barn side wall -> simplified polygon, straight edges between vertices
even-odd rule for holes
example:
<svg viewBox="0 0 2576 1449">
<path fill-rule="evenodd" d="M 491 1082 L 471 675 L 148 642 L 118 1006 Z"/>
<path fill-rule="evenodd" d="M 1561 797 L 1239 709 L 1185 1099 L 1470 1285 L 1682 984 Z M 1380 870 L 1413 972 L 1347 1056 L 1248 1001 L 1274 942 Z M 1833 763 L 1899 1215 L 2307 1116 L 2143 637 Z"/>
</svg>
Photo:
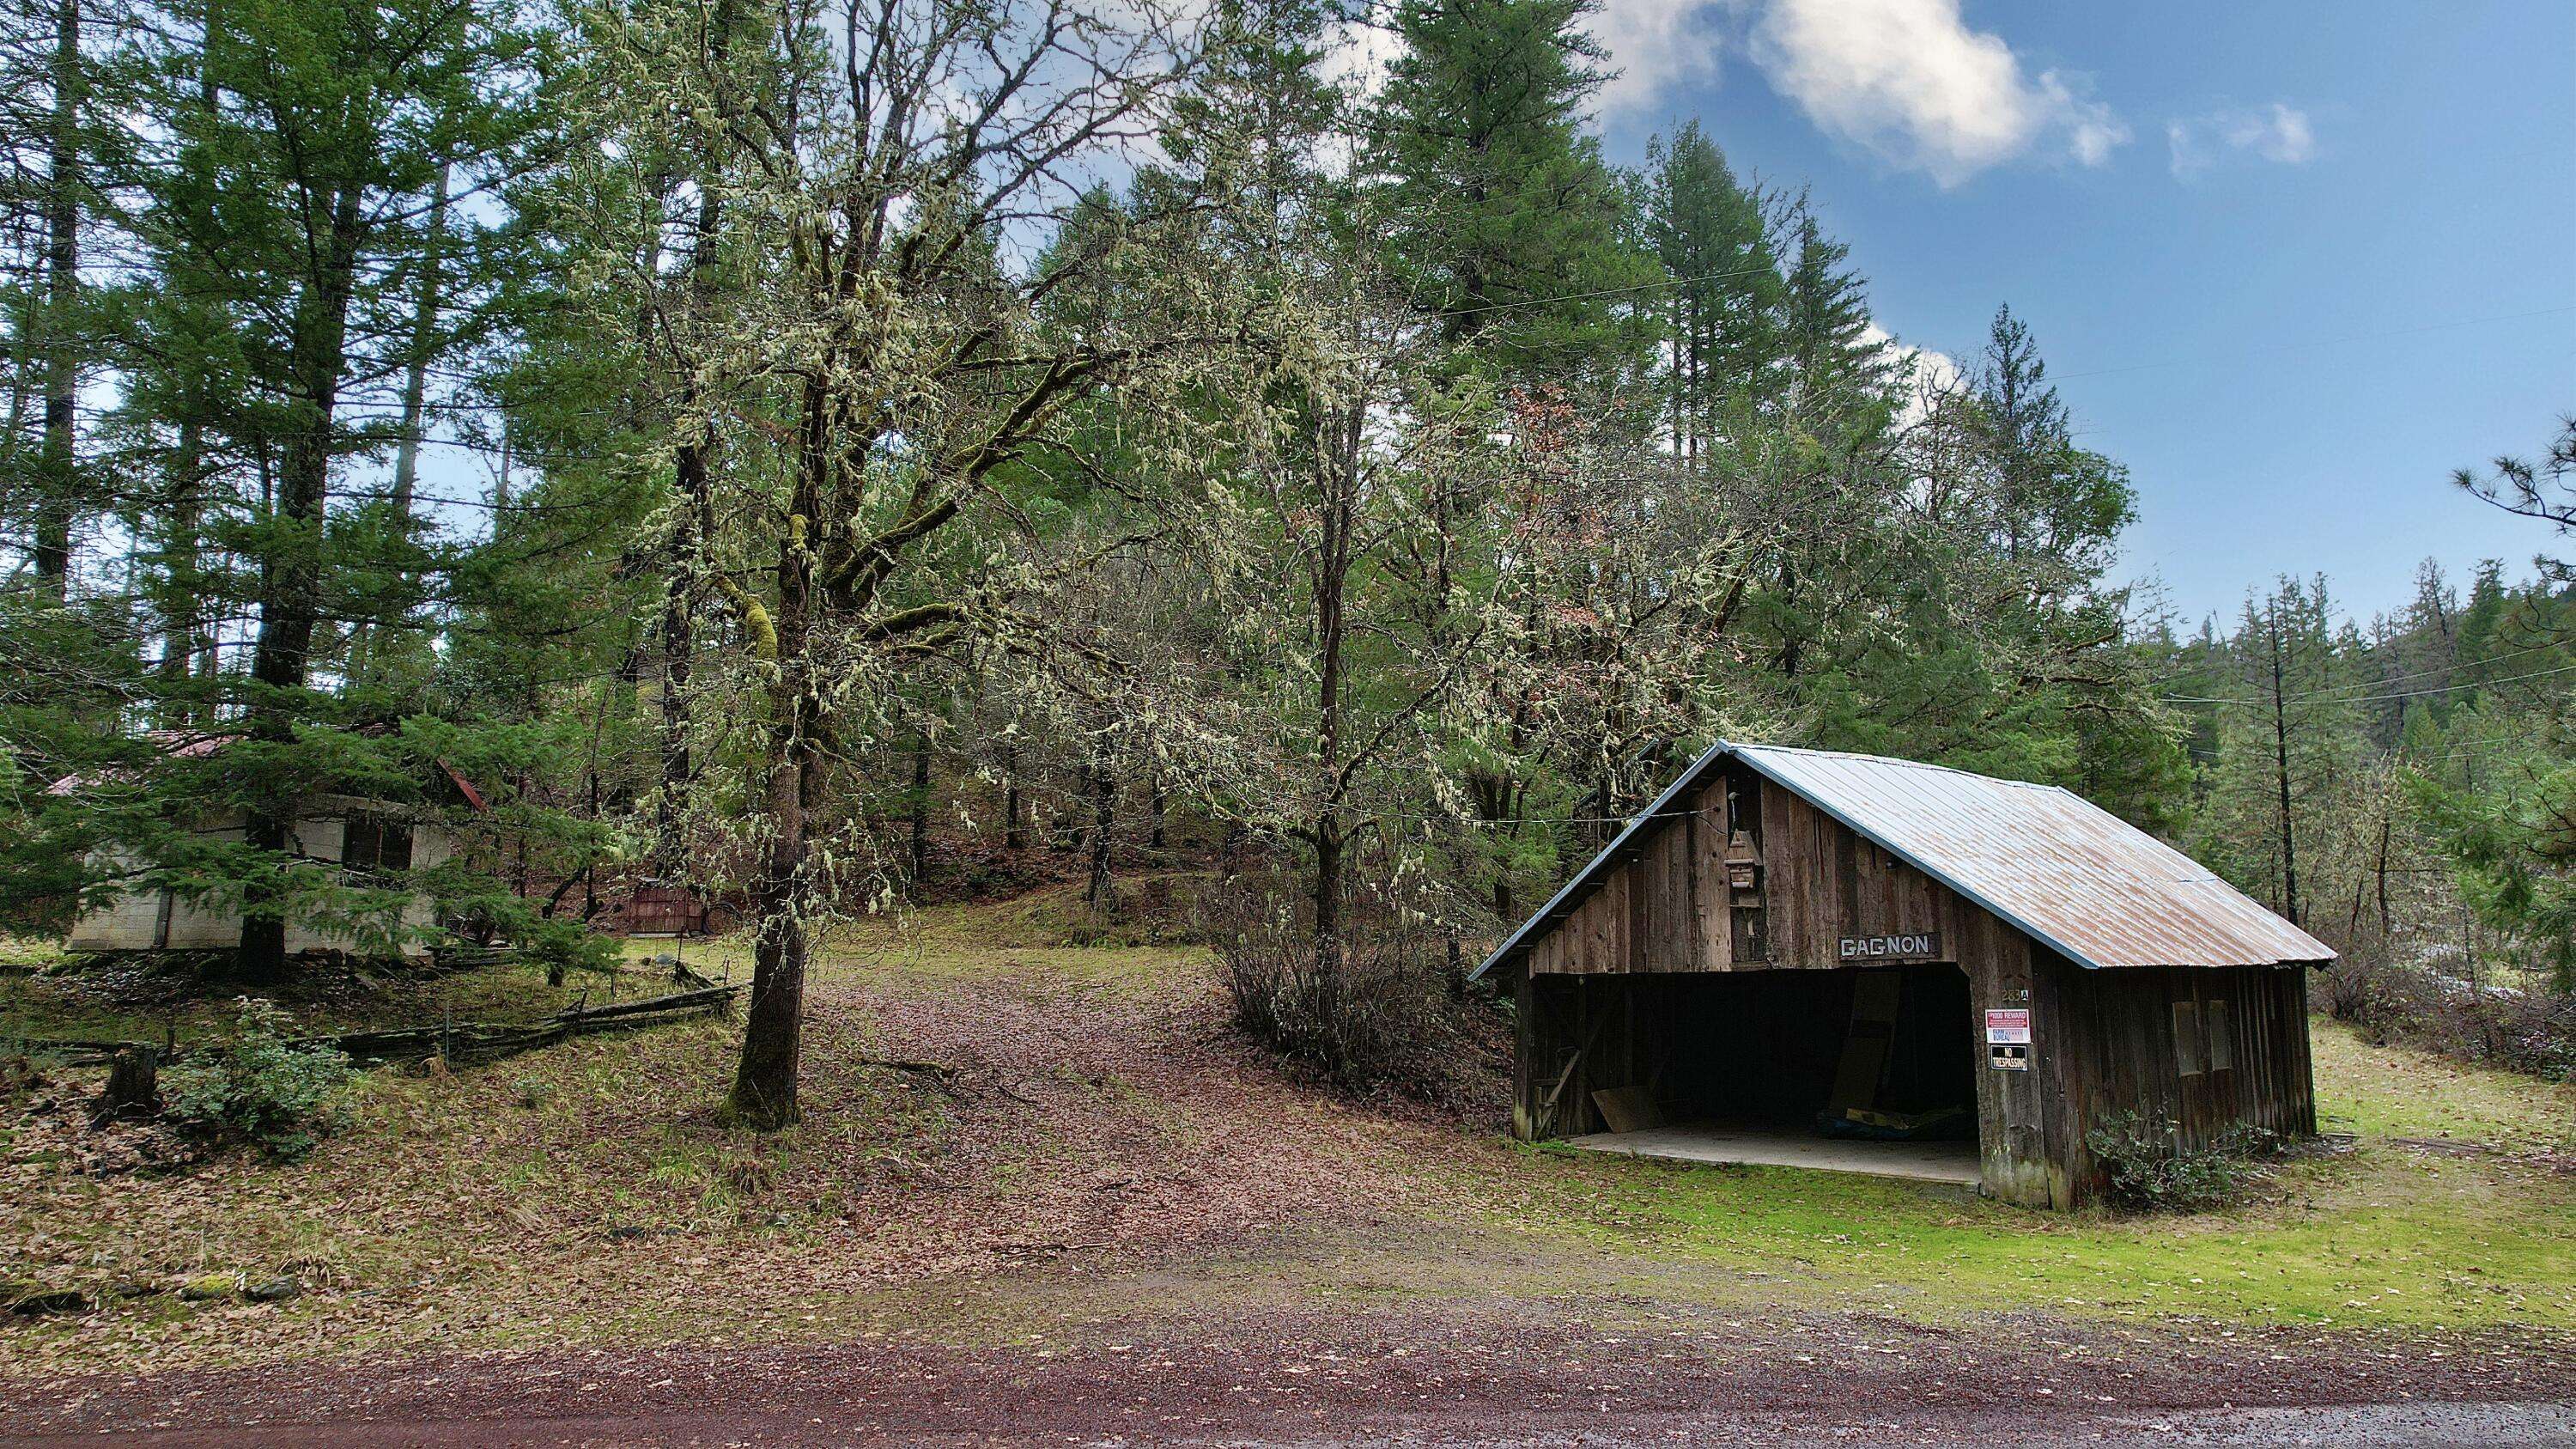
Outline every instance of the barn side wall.
<svg viewBox="0 0 2576 1449">
<path fill-rule="evenodd" d="M 2077 1199 L 2089 1198 L 2104 1187 L 2104 1173 L 2084 1139 L 2124 1111 L 2136 1112 L 2154 1127 L 2172 1126 L 2181 1147 L 2206 1148 L 2231 1126 L 2248 1125 L 2287 1135 L 2311 1135 L 2316 1127 L 2305 966 L 2086 970 L 2051 955 L 2046 976 L 2057 984 L 2058 1005 L 2043 1022 L 2059 1044 L 2053 1052 L 2068 1130 L 2067 1164 Z"/>
</svg>

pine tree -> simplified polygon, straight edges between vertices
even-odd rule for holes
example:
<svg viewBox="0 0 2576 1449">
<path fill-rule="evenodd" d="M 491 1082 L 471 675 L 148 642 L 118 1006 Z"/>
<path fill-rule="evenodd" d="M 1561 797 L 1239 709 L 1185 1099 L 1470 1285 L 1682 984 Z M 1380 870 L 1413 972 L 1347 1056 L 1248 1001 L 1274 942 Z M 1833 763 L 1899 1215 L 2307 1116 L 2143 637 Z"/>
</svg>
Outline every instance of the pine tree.
<svg viewBox="0 0 2576 1449">
<path fill-rule="evenodd" d="M 2239 672 L 2219 723 L 2218 756 L 2210 770 L 2209 797 L 2195 837 L 2204 857 L 2242 888 L 2271 903 L 2295 924 L 2305 921 L 2319 895 L 2318 866 L 2326 854 L 2325 804 L 2356 783 L 2362 732 L 2348 642 L 2337 640 L 2325 583 L 2284 578 L 2262 599 L 2249 596 L 2230 648 Z"/>
<path fill-rule="evenodd" d="M 1633 236 L 1622 186 L 1583 127 L 1586 105 L 1604 80 L 1601 51 L 1578 24 L 1594 0 L 1402 0 L 1395 22 L 1406 52 L 1394 62 L 1371 132 L 1367 171 L 1384 179 L 1385 196 L 1377 205 L 1390 258 L 1453 343 L 1473 343 L 1508 380 L 1624 376 L 1642 363 L 1648 332 L 1641 309 L 1654 273 Z"/>
<path fill-rule="evenodd" d="M 1684 124 L 1671 139 L 1649 144 L 1644 199 L 1644 229 L 1666 274 L 1667 388 L 1672 398 L 1674 448 L 1686 467 L 1701 464 L 1722 436 L 1742 439 L 1757 415 L 1778 405 L 1786 343 L 1781 305 L 1785 296 L 1760 199 L 1738 183 L 1719 149 L 1693 121 Z"/>
<path fill-rule="evenodd" d="M 1849 246 L 1825 236 L 1813 216 L 1802 213 L 1796 218 L 1794 258 L 1786 276 L 1782 306 L 1790 395 L 1786 408 L 1799 427 L 1824 436 L 1858 440 L 1876 438 L 1889 425 L 1893 403 L 1889 390 L 1896 371 L 1885 346 L 1873 336 L 1864 280 L 1847 266 Z"/>
<path fill-rule="evenodd" d="M 1974 381 L 1979 437 L 1991 475 L 1991 506 L 1995 539 L 2007 562 L 2018 564 L 2033 556 L 2060 560 L 2069 572 L 2063 586 L 2070 587 L 2106 569 L 2118 531 L 2134 516 L 2134 501 L 2121 470 L 2076 444 L 2066 405 L 2046 379 L 2046 364 L 2028 327 L 2005 306 L 1997 311 Z"/>
</svg>

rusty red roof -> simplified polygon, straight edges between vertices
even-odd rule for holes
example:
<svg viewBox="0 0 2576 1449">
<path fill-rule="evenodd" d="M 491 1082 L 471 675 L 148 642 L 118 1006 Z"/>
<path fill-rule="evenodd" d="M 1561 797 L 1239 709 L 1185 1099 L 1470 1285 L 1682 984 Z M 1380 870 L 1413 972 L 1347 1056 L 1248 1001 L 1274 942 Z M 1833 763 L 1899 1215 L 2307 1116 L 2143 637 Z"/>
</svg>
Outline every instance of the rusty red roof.
<svg viewBox="0 0 2576 1449">
<path fill-rule="evenodd" d="M 2332 949 L 2249 898 L 2179 851 L 2064 788 L 1987 777 L 1951 768 L 1876 756 L 1721 742 L 1704 754 L 1588 866 L 1487 958 L 1478 975 L 1525 952 L 1674 816 L 1670 804 L 1726 757 L 1742 762 L 2031 937 L 2085 968 L 2272 965 L 2331 961 Z"/>
</svg>

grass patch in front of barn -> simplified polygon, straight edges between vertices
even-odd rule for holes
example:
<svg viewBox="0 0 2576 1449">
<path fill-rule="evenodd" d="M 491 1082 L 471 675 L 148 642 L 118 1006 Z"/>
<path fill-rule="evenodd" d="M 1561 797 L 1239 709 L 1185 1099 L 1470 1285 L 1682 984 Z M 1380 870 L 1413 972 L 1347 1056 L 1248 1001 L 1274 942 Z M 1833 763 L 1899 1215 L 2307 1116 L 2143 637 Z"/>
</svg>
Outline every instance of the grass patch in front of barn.
<svg viewBox="0 0 2576 1449">
<path fill-rule="evenodd" d="M 1503 1216 L 1619 1254 L 1674 1255 L 1757 1273 L 1773 1301 L 1870 1301 L 1901 1312 L 1947 1316 L 2018 1310 L 2206 1318 L 2238 1322 L 2419 1328 L 2576 1327 L 2576 1181 L 2557 1159 L 2518 1160 L 2513 1145 L 2563 1142 L 2576 1118 L 2576 1089 L 2446 1064 L 2403 1048 L 2369 1049 L 2338 1024 L 2315 1026 L 2318 1090 L 2327 1130 L 2359 1130 L 2354 1151 L 2284 1165 L 2263 1200 L 2234 1212 L 2123 1219 L 2097 1211 L 2056 1217 L 1885 1179 L 1774 1168 L 1704 1167 L 1589 1157 L 1559 1148 L 1522 1149 L 1527 1195 Z M 2400 1144 L 2401 1137 L 2499 1144 L 2503 1153 L 2454 1156 Z"/>
</svg>

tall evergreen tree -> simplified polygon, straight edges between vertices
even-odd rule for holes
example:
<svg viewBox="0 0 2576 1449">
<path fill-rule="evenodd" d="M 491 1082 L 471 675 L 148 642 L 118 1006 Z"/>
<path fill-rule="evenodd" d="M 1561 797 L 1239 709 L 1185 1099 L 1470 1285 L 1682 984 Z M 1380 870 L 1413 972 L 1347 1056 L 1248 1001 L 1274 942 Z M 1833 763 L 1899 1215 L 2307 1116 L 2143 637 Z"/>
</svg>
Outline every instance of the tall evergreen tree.
<svg viewBox="0 0 2576 1449">
<path fill-rule="evenodd" d="M 1738 183 L 1717 145 L 1691 120 L 1668 139 L 1649 143 L 1644 192 L 1644 231 L 1663 267 L 1667 390 L 1672 399 L 1673 447 L 1686 466 L 1700 465 L 1722 437 L 1744 438 L 1758 416 L 1780 402 L 1784 356 L 1783 285 L 1760 198 Z"/>
<path fill-rule="evenodd" d="M 1365 160 L 1388 194 L 1378 208 L 1393 264 L 1453 342 L 1474 343 L 1509 380 L 1624 376 L 1642 362 L 1648 334 L 1641 314 L 1655 274 L 1638 246 L 1620 184 L 1584 127 L 1587 106 L 1605 78 L 1600 48 L 1580 27 L 1595 0 L 1403 0 L 1394 13 L 1404 52 L 1392 65 Z"/>
<path fill-rule="evenodd" d="M 1825 236 L 1814 217 L 1801 211 L 1794 222 L 1794 253 L 1783 283 L 1782 326 L 1788 375 L 1786 410 L 1796 426 L 1814 435 L 1860 440 L 1874 439 L 1886 429 L 1894 401 L 1889 392 L 1898 372 L 1884 343 L 1873 334 L 1864 280 L 1847 266 L 1850 246 Z"/>
</svg>

